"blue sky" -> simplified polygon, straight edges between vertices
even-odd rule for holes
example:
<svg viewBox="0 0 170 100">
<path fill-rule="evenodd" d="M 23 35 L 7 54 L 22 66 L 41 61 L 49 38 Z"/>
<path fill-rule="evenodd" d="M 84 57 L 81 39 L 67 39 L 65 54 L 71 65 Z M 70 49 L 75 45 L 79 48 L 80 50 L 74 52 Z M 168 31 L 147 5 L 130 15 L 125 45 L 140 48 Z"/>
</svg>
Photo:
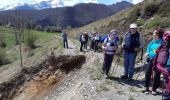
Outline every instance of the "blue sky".
<svg viewBox="0 0 170 100">
<path fill-rule="evenodd" d="M 0 7 L 3 7 L 7 5 L 14 5 L 20 3 L 26 3 L 36 1 L 44 1 L 42 0 L 0 0 L 1 4 L 0 2 Z M 87 2 L 91 1 L 105 4 L 109 5 L 110 4 L 114 4 L 114 3 L 122 1 L 122 0 L 62 0 L 64 2 L 73 2 L 71 3 L 76 2 L 83 2 L 81 1 Z M 144 0 L 132 0 L 133 3 L 135 4 L 142 1 Z M 131 0 L 123 0 L 124 1 L 129 1 Z"/>
</svg>

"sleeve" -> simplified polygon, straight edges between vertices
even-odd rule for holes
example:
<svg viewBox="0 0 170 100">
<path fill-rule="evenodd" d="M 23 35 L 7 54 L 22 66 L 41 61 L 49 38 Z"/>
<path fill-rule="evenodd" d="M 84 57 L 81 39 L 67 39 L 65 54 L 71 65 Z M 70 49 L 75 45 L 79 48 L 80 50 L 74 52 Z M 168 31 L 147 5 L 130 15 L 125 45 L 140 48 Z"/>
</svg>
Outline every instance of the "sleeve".
<svg viewBox="0 0 170 100">
<path fill-rule="evenodd" d="M 61 37 L 64 38 L 64 33 L 61 33 Z"/>
<path fill-rule="evenodd" d="M 108 38 L 105 38 L 104 42 L 103 43 L 102 47 L 105 47 L 108 40 Z"/>
<path fill-rule="evenodd" d="M 124 41 L 125 37 L 125 35 L 122 42 L 122 47 L 124 47 L 125 43 Z"/>
<path fill-rule="evenodd" d="M 145 44 L 143 39 L 141 35 L 140 34 L 139 39 L 140 44 L 139 48 L 144 48 L 144 44 Z"/>
<path fill-rule="evenodd" d="M 148 44 L 146 52 L 149 53 L 149 50 L 152 43 L 152 41 Z"/>
</svg>

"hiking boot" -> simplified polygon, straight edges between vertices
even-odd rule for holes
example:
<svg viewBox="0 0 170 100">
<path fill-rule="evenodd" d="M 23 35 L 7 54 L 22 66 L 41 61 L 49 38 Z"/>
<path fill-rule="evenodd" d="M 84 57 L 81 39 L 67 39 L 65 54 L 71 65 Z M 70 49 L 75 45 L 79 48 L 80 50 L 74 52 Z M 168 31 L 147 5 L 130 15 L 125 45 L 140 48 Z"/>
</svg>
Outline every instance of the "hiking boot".
<svg viewBox="0 0 170 100">
<path fill-rule="evenodd" d="M 168 94 L 163 94 L 162 99 L 163 100 L 170 100 L 170 95 Z"/>
<path fill-rule="evenodd" d="M 157 94 L 156 90 L 152 90 L 152 95 L 157 95 Z"/>
<path fill-rule="evenodd" d="M 107 79 L 109 78 L 109 76 L 104 74 L 104 78 Z"/>
<path fill-rule="evenodd" d="M 150 92 L 150 90 L 148 89 L 146 89 L 142 91 L 144 94 L 148 95 Z"/>
<path fill-rule="evenodd" d="M 83 50 L 80 50 L 80 52 L 83 52 Z"/>
<path fill-rule="evenodd" d="M 134 79 L 132 77 L 128 77 L 128 80 L 131 81 Z"/>
<path fill-rule="evenodd" d="M 128 75 L 125 74 L 125 75 L 120 76 L 122 80 L 123 79 L 128 79 Z"/>
</svg>

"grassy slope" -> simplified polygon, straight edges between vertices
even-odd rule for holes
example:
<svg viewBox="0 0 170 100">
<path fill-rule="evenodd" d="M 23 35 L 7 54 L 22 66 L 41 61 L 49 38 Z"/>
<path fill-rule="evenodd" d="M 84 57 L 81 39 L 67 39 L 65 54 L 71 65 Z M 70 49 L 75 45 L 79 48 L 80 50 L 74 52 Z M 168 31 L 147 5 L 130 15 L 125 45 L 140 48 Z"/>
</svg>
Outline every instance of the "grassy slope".
<svg viewBox="0 0 170 100">
<path fill-rule="evenodd" d="M 170 14 L 169 16 L 170 11 L 170 7 L 168 6 L 170 3 L 170 1 L 167 0 L 165 3 L 161 4 L 160 4 L 159 0 L 145 0 L 144 2 L 140 3 L 137 5 L 131 8 L 127 9 L 109 17 L 102 19 L 90 24 L 84 26 L 76 29 L 74 29 L 70 31 L 71 35 L 75 37 L 79 33 L 87 31 L 87 32 L 96 31 L 100 32 L 101 34 L 105 34 L 109 32 L 112 29 L 116 29 L 121 36 L 123 32 L 124 33 L 126 33 L 128 31 L 130 23 L 137 22 L 137 20 L 138 18 L 143 17 L 144 23 L 143 28 L 140 30 L 144 36 L 148 35 L 147 33 L 151 31 L 151 32 L 158 26 L 165 28 L 165 29 L 170 27 L 170 21 L 166 20 L 170 18 Z M 153 4 L 160 8 L 158 10 L 158 11 L 152 15 L 151 16 L 147 16 L 146 13 L 146 9 L 148 6 L 152 6 Z M 138 13 L 141 13 L 142 11 L 144 15 L 141 15 L 137 16 Z M 146 40 L 148 40 L 147 38 Z M 148 18 L 145 18 L 146 17 Z"/>
<path fill-rule="evenodd" d="M 22 43 L 23 48 L 22 49 L 23 57 L 24 61 L 28 61 L 27 60 L 36 62 L 36 60 L 41 59 L 41 57 L 45 56 L 46 55 L 51 51 L 60 52 L 62 51 L 61 44 L 61 39 L 56 36 L 59 36 L 59 33 L 51 33 L 35 31 L 31 31 L 34 32 L 36 34 L 37 34 L 38 39 L 36 43 L 36 46 L 37 44 L 38 48 L 32 50 L 28 50 L 23 42 L 23 45 Z M 16 46 L 15 43 L 14 35 L 12 33 L 12 28 L 7 28 L 1 27 L 1 31 L 5 36 L 5 41 L 7 45 L 7 47 L 5 48 L 0 48 L 0 49 L 4 49 L 6 51 L 7 55 L 6 57 L 11 61 L 11 63 L 6 65 L 0 66 L 0 72 L 10 67 L 15 66 L 18 64 L 19 64 L 20 60 L 19 53 L 19 46 Z"/>
</svg>

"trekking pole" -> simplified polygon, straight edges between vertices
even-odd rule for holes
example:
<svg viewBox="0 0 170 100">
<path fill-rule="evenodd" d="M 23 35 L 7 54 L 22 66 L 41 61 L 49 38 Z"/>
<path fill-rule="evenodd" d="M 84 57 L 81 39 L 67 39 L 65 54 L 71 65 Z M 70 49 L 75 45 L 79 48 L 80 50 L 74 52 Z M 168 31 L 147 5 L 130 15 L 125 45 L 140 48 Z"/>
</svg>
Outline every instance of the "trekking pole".
<svg viewBox="0 0 170 100">
<path fill-rule="evenodd" d="M 137 80 L 140 75 L 141 74 L 143 69 L 147 62 L 146 60 L 142 65 L 142 66 L 139 71 L 140 71 L 137 76 L 135 80 Z M 132 86 L 130 90 L 131 92 L 134 86 Z"/>
<path fill-rule="evenodd" d="M 115 71 L 117 71 L 120 61 L 120 56 L 119 54 L 118 58 L 119 56 L 118 61 Z"/>
<path fill-rule="evenodd" d="M 117 70 L 120 60 L 120 55 L 118 55 L 117 58 L 116 62 L 113 68 L 112 73 L 116 70 Z"/>
</svg>

